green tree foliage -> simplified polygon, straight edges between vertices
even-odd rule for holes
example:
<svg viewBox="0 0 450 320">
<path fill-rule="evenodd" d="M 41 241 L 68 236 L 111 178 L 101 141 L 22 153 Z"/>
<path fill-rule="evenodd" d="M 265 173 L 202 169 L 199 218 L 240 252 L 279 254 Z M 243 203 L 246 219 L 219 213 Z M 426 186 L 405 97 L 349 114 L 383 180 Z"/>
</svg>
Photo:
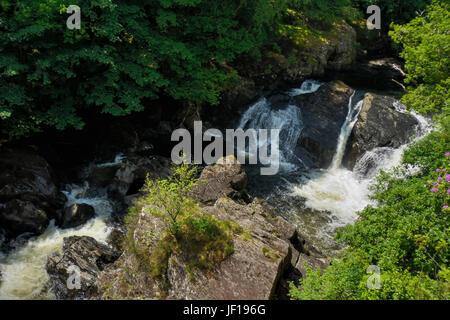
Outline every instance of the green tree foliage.
<svg viewBox="0 0 450 320">
<path fill-rule="evenodd" d="M 353 4 L 360 10 L 366 13 L 366 9 L 371 5 L 376 5 L 380 7 L 382 16 L 382 24 L 387 28 L 391 22 L 400 23 L 406 23 L 408 22 L 419 14 L 425 9 L 426 5 L 430 3 L 430 0 L 352 0 Z"/>
<path fill-rule="evenodd" d="M 42 0 L 0 0 L 0 123 L 3 134 L 16 136 L 39 130 L 45 125 L 55 126 L 59 129 L 70 127 L 81 128 L 83 124 L 83 114 L 92 110 L 118 116 L 141 110 L 153 100 L 165 94 L 175 99 L 197 103 L 217 104 L 224 84 L 233 76 L 233 70 L 226 65 L 240 55 L 250 53 L 257 54 L 259 49 L 268 39 L 276 27 L 276 21 L 284 9 L 284 0 L 229 1 L 209 0 L 159 0 L 142 2 L 138 0 L 121 1 L 111 0 Z M 66 28 L 67 13 L 66 8 L 69 4 L 81 7 L 81 30 L 70 30 Z"/>
<path fill-rule="evenodd" d="M 409 85 L 408 92 L 402 99 L 408 106 L 421 112 L 435 112 L 444 111 L 444 116 L 448 116 L 450 109 L 450 36 L 449 28 L 450 26 L 450 3 L 446 1 L 435 0 L 427 9 L 424 15 L 416 18 L 406 25 L 395 25 L 393 30 L 390 34 L 393 40 L 397 43 L 402 45 L 403 49 L 400 55 L 405 61 L 405 66 L 407 73 L 407 77 L 405 82 Z"/>
<path fill-rule="evenodd" d="M 320 270 L 308 272 L 306 280 L 301 282 L 301 287 L 291 286 L 291 298 L 296 299 L 450 299 L 449 243 L 450 221 L 448 205 L 450 198 L 448 191 L 450 184 L 448 173 L 450 167 L 448 149 L 450 151 L 449 126 L 445 126 L 413 145 L 405 152 L 403 166 L 392 173 L 382 172 L 374 189 L 373 199 L 377 201 L 377 207 L 368 207 L 359 213 L 360 219 L 353 225 L 349 225 L 336 235 L 338 240 L 349 245 L 340 257 L 322 274 Z M 370 275 L 365 272 L 370 265 L 377 265 L 381 271 L 381 289 L 369 289 L 366 284 Z M 412 174 L 406 174 L 405 168 L 409 165 L 417 166 L 421 170 Z"/>
<path fill-rule="evenodd" d="M 307 19 L 312 22 L 320 22 L 325 24 L 329 24 L 343 19 L 353 19 L 361 15 L 352 6 L 352 0 L 290 0 L 288 5 L 290 9 L 301 13 Z"/>
<path fill-rule="evenodd" d="M 163 215 L 169 224 L 172 233 L 175 237 L 180 230 L 178 222 L 178 218 L 188 208 L 193 205 L 193 200 L 188 197 L 190 193 L 197 183 L 196 178 L 197 172 L 196 167 L 184 163 L 172 169 L 173 173 L 168 178 L 164 179 L 160 178 L 156 180 L 151 180 L 148 175 L 142 190 L 146 194 L 140 201 L 141 205 L 145 206 L 150 213 Z"/>
</svg>

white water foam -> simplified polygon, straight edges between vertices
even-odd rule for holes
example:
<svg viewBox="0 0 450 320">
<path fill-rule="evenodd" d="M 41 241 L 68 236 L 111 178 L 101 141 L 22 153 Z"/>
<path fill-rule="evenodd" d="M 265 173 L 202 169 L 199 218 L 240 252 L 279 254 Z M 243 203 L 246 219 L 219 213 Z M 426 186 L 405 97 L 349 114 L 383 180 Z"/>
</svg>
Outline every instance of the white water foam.
<svg viewBox="0 0 450 320">
<path fill-rule="evenodd" d="M 411 144 L 409 142 L 396 149 L 384 147 L 376 148 L 365 153 L 356 163 L 353 171 L 340 167 L 349 135 L 356 120 L 346 121 L 342 128 L 337 149 L 332 164 L 329 169 L 312 171 L 303 183 L 292 187 L 292 194 L 306 199 L 305 206 L 320 211 L 326 211 L 331 213 L 334 227 L 339 227 L 355 221 L 358 217 L 357 213 L 369 205 L 377 206 L 369 197 L 370 193 L 369 186 L 375 182 L 376 176 L 381 169 L 389 171 L 401 163 L 404 150 Z M 410 112 L 419 122 L 413 142 L 420 139 L 432 130 L 429 120 L 420 115 Z M 407 112 L 399 102 L 395 102 L 393 106 L 397 111 L 405 113 Z M 416 173 L 419 168 L 407 167 L 405 174 L 409 175 Z M 356 110 L 362 108 L 357 105 Z"/>
<path fill-rule="evenodd" d="M 0 270 L 2 274 L 2 278 L 0 286 L 0 299 L 8 300 L 39 299 L 53 299 L 55 298 L 47 286 L 49 278 L 45 266 L 48 258 L 51 254 L 62 251 L 63 238 L 73 236 L 90 236 L 101 242 L 105 242 L 109 234 L 110 230 L 107 226 L 106 221 L 112 211 L 112 207 L 109 201 L 105 198 L 82 198 L 88 186 L 87 184 L 83 187 L 79 187 L 74 185 L 68 186 L 68 190 L 64 192 L 68 199 L 67 204 L 68 206 L 74 203 L 85 203 L 93 206 L 96 212 L 96 216 L 80 227 L 67 229 L 61 229 L 55 226 L 55 222 L 53 219 L 44 233 L 35 238 L 28 241 L 24 246 L 20 247 L 6 255 L 0 253 Z"/>
<path fill-rule="evenodd" d="M 243 114 L 237 127 L 243 129 L 280 129 L 280 134 L 279 138 L 280 142 L 280 169 L 284 172 L 295 170 L 298 163 L 303 164 L 302 160 L 294 154 L 295 147 L 304 127 L 302 120 L 301 111 L 298 107 L 292 104 L 288 104 L 285 108 L 279 109 L 273 108 L 266 98 L 263 97 L 247 109 L 247 111 Z M 293 89 L 288 93 L 290 97 L 316 92 L 323 83 L 313 80 L 307 80 L 302 83 L 301 88 Z"/>
<path fill-rule="evenodd" d="M 305 80 L 302 84 L 300 88 L 295 88 L 291 90 L 288 94 L 291 96 L 296 96 L 315 92 L 324 84 L 320 82 L 315 80 Z"/>
</svg>

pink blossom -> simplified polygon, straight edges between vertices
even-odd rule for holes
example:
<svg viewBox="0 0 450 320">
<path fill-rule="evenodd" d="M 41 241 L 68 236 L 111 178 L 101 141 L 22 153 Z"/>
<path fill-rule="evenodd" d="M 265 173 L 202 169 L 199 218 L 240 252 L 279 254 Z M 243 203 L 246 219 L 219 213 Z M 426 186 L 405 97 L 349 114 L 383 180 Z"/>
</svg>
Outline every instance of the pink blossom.
<svg viewBox="0 0 450 320">
<path fill-rule="evenodd" d="M 436 172 L 440 172 L 441 170 L 440 169 L 436 169 Z"/>
<path fill-rule="evenodd" d="M 446 157 L 450 157 L 450 152 L 446 152 L 445 155 Z"/>
<path fill-rule="evenodd" d="M 444 204 L 443 209 L 448 209 L 449 208 L 446 204 L 445 206 Z"/>
<path fill-rule="evenodd" d="M 440 191 L 436 188 L 433 188 L 429 190 L 432 192 L 436 192 Z M 448 190 L 449 192 L 450 192 L 450 190 Z M 450 193 L 449 193 L 449 194 L 450 194 Z"/>
<path fill-rule="evenodd" d="M 437 177 L 439 178 L 436 180 L 441 181 L 444 179 L 442 177 Z"/>
</svg>

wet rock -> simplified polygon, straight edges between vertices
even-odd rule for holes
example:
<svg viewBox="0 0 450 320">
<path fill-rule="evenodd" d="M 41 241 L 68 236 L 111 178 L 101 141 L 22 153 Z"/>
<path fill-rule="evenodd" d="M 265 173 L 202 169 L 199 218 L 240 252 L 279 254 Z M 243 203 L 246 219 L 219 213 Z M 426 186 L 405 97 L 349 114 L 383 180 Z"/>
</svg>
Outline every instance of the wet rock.
<svg viewBox="0 0 450 320">
<path fill-rule="evenodd" d="M 105 266 L 115 261 L 120 256 L 118 252 L 105 245 L 98 242 L 93 238 L 85 236 L 73 236 L 64 239 L 63 250 L 61 255 L 54 255 L 48 258 L 46 269 L 50 279 L 52 291 L 58 299 L 82 299 L 86 291 L 95 281 L 99 272 L 105 268 Z M 74 279 L 79 275 L 79 286 L 77 289 L 77 283 Z M 68 289 L 68 283 L 72 285 Z"/>
<path fill-rule="evenodd" d="M 2 226 L 6 228 L 7 232 L 12 236 L 16 236 L 23 233 L 28 232 L 40 234 L 45 231 L 49 223 L 49 219 L 46 213 L 40 208 L 34 205 L 32 202 L 15 199 L 6 203 L 5 207 L 0 212 L 0 221 Z"/>
<path fill-rule="evenodd" d="M 198 201 L 204 203 L 211 203 L 223 196 L 226 196 L 236 200 L 241 199 L 246 201 L 248 200 L 248 196 L 246 192 L 247 180 L 247 176 L 241 165 L 234 156 L 228 156 L 218 160 L 214 166 L 207 166 L 201 173 L 197 187 L 193 191 L 193 198 Z"/>
<path fill-rule="evenodd" d="M 270 103 L 273 109 L 281 109 L 285 107 L 290 103 L 291 99 L 290 95 L 279 93 L 268 97 L 268 103 Z"/>
<path fill-rule="evenodd" d="M 41 157 L 30 150 L 20 149 L 2 151 L 2 155 L 0 159 L 0 200 L 7 200 L 22 197 L 28 200 L 35 200 L 50 201 L 56 199 L 58 191 L 54 183 L 52 170 L 47 162 Z"/>
<path fill-rule="evenodd" d="M 345 120 L 348 110 L 348 103 L 353 91 L 350 87 L 341 82 L 331 82 L 320 87 L 316 92 L 309 94 L 301 95 L 294 98 L 295 103 L 301 108 L 302 119 L 304 128 L 299 139 L 296 153 L 302 158 L 312 159 L 308 162 L 314 163 L 318 167 L 325 168 L 330 165 L 336 149 L 337 143 L 341 128 Z"/>
<path fill-rule="evenodd" d="M 222 93 L 220 104 L 220 108 L 202 108 L 202 112 L 201 117 L 203 121 L 207 120 L 212 122 L 212 128 L 225 129 L 231 120 L 240 116 L 244 112 L 248 105 L 252 103 L 258 99 L 262 92 L 261 86 L 257 86 L 254 80 L 244 76 L 240 76 L 228 87 Z"/>
<path fill-rule="evenodd" d="M 348 167 L 352 169 L 359 158 L 367 151 L 382 147 L 397 148 L 406 143 L 415 132 L 418 122 L 412 115 L 398 111 L 394 108 L 395 98 L 368 93 L 365 95 L 362 108 L 349 140 L 348 150 L 344 162 Z"/>
<path fill-rule="evenodd" d="M 137 193 L 144 184 L 147 174 L 152 178 L 166 177 L 170 174 L 171 160 L 167 158 L 159 156 L 144 157 L 132 154 L 127 157 L 127 158 L 120 166 L 120 167 L 116 172 L 111 184 L 108 188 L 108 194 L 114 198 L 122 199 L 124 196 Z"/>
<path fill-rule="evenodd" d="M 93 167 L 88 179 L 89 185 L 92 187 L 105 187 L 111 183 L 120 167 L 120 164 L 116 164 L 112 165 L 100 165 Z"/>
<path fill-rule="evenodd" d="M 93 217 L 95 216 L 95 209 L 91 206 L 87 204 L 81 203 L 83 204 L 74 204 L 66 208 L 61 218 L 60 223 L 60 227 L 65 228 L 71 228 L 79 226 L 83 224 Z"/>
<path fill-rule="evenodd" d="M 53 172 L 50 166 L 45 159 L 40 156 L 31 148 L 24 148 L 22 149 L 5 149 L 1 151 L 0 164 L 0 201 L 4 203 L 13 199 L 18 199 L 31 202 L 37 207 L 41 208 L 48 214 L 50 218 L 56 217 L 58 210 L 62 208 L 65 200 L 64 196 L 59 192 L 56 186 Z"/>
<path fill-rule="evenodd" d="M 49 219 L 56 218 L 63 207 L 65 200 L 64 195 L 58 191 L 56 186 L 53 172 L 47 161 L 36 153 L 32 148 L 21 148 L 19 149 L 4 149 L 1 151 L 0 164 L 0 202 L 5 203 L 5 208 L 1 214 L 2 226 L 10 236 L 14 236 L 22 232 L 27 232 L 40 233 L 44 231 L 48 224 Z"/>
</svg>

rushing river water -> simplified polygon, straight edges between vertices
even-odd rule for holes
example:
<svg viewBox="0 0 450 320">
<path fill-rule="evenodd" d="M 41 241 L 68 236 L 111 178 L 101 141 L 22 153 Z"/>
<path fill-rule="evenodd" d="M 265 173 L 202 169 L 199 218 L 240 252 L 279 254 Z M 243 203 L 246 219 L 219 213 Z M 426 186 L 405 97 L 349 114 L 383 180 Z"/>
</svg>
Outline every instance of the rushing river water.
<svg viewBox="0 0 450 320">
<path fill-rule="evenodd" d="M 380 169 L 388 170 L 400 164 L 403 152 L 407 144 L 396 149 L 384 147 L 375 149 L 367 152 L 357 161 L 352 171 L 341 166 L 347 142 L 361 110 L 363 93 L 354 91 L 349 100 L 347 116 L 342 126 L 331 165 L 326 169 L 310 169 L 304 166 L 302 160 L 291 154 L 297 143 L 303 126 L 301 118 L 301 106 L 290 105 L 282 110 L 272 107 L 267 99 L 262 99 L 252 106 L 243 114 L 238 127 L 259 129 L 264 128 L 281 129 L 280 137 L 288 135 L 288 139 L 280 139 L 280 153 L 284 162 L 281 166 L 281 172 L 276 176 L 260 176 L 257 170 L 248 167 L 250 185 L 249 189 L 257 196 L 263 197 L 275 206 L 285 218 L 295 224 L 305 238 L 326 254 L 336 254 L 342 247 L 334 241 L 334 235 L 337 229 L 355 221 L 358 217 L 357 212 L 363 210 L 368 204 L 375 205 L 369 198 L 370 191 L 369 186 L 374 183 L 375 178 Z M 301 88 L 292 90 L 287 93 L 292 96 L 315 92 L 320 87 L 320 83 L 313 81 L 305 81 Z M 416 132 L 416 140 L 422 137 L 430 130 L 428 121 L 422 116 L 412 113 L 419 123 Z M 393 106 L 398 112 L 406 112 L 400 103 L 395 102 Z M 297 119 L 292 119 L 293 114 L 299 115 Z M 293 134 L 291 128 L 297 128 Z M 275 113 L 277 117 L 271 117 Z"/>
<path fill-rule="evenodd" d="M 95 208 L 96 216 L 83 225 L 76 228 L 64 229 L 57 228 L 53 219 L 44 233 L 27 241 L 25 245 L 21 246 L 7 254 L 0 254 L 0 270 L 2 274 L 2 278 L 0 286 L 0 300 L 25 299 L 54 299 L 55 297 L 49 289 L 48 282 L 49 278 L 45 268 L 48 257 L 54 253 L 61 252 L 63 242 L 63 238 L 73 236 L 90 236 L 101 242 L 105 242 L 110 232 L 107 221 L 113 209 L 111 202 L 105 197 L 89 197 L 85 195 L 89 187 L 86 183 L 85 186 L 69 185 L 64 192 L 67 198 L 67 206 L 77 203 L 85 203 L 90 205 Z"/>
<path fill-rule="evenodd" d="M 319 249 L 328 254 L 334 253 L 341 248 L 333 239 L 336 229 L 355 221 L 358 212 L 371 203 L 369 197 L 369 186 L 380 169 L 388 169 L 400 163 L 405 145 L 397 149 L 379 148 L 369 151 L 358 160 L 353 171 L 341 167 L 347 141 L 361 109 L 361 93 L 354 92 L 349 100 L 347 118 L 342 126 L 331 166 L 327 169 L 309 169 L 300 157 L 293 152 L 303 129 L 301 107 L 290 103 L 284 108 L 273 108 L 266 98 L 262 98 L 247 109 L 236 126 L 240 128 L 268 129 L 280 129 L 280 140 L 281 172 L 275 176 L 259 176 L 259 169 L 248 168 L 250 189 L 254 194 L 265 198 L 277 208 L 282 215 L 297 226 L 301 233 Z M 91 236 L 101 242 L 105 242 L 110 232 L 107 222 L 113 208 L 112 204 L 106 196 L 89 196 L 89 185 L 81 186 L 69 185 L 64 192 L 67 198 L 67 206 L 76 203 L 87 203 L 94 207 L 97 215 L 81 227 L 69 229 L 59 229 L 52 220 L 45 233 L 30 240 L 7 253 L 0 253 L 0 299 L 55 299 L 48 286 L 48 277 L 45 267 L 48 258 L 51 254 L 62 251 L 63 238 L 75 235 Z M 287 95 L 292 97 L 317 91 L 322 84 L 316 81 L 305 81 L 300 88 L 290 90 Z M 416 140 L 428 131 L 428 123 L 425 118 L 415 115 L 420 124 L 417 130 Z M 115 165 L 123 160 L 123 155 L 119 155 L 113 162 L 101 164 L 96 166 L 108 166 Z M 394 108 L 401 112 L 405 112 L 400 103 L 395 103 Z"/>
</svg>

